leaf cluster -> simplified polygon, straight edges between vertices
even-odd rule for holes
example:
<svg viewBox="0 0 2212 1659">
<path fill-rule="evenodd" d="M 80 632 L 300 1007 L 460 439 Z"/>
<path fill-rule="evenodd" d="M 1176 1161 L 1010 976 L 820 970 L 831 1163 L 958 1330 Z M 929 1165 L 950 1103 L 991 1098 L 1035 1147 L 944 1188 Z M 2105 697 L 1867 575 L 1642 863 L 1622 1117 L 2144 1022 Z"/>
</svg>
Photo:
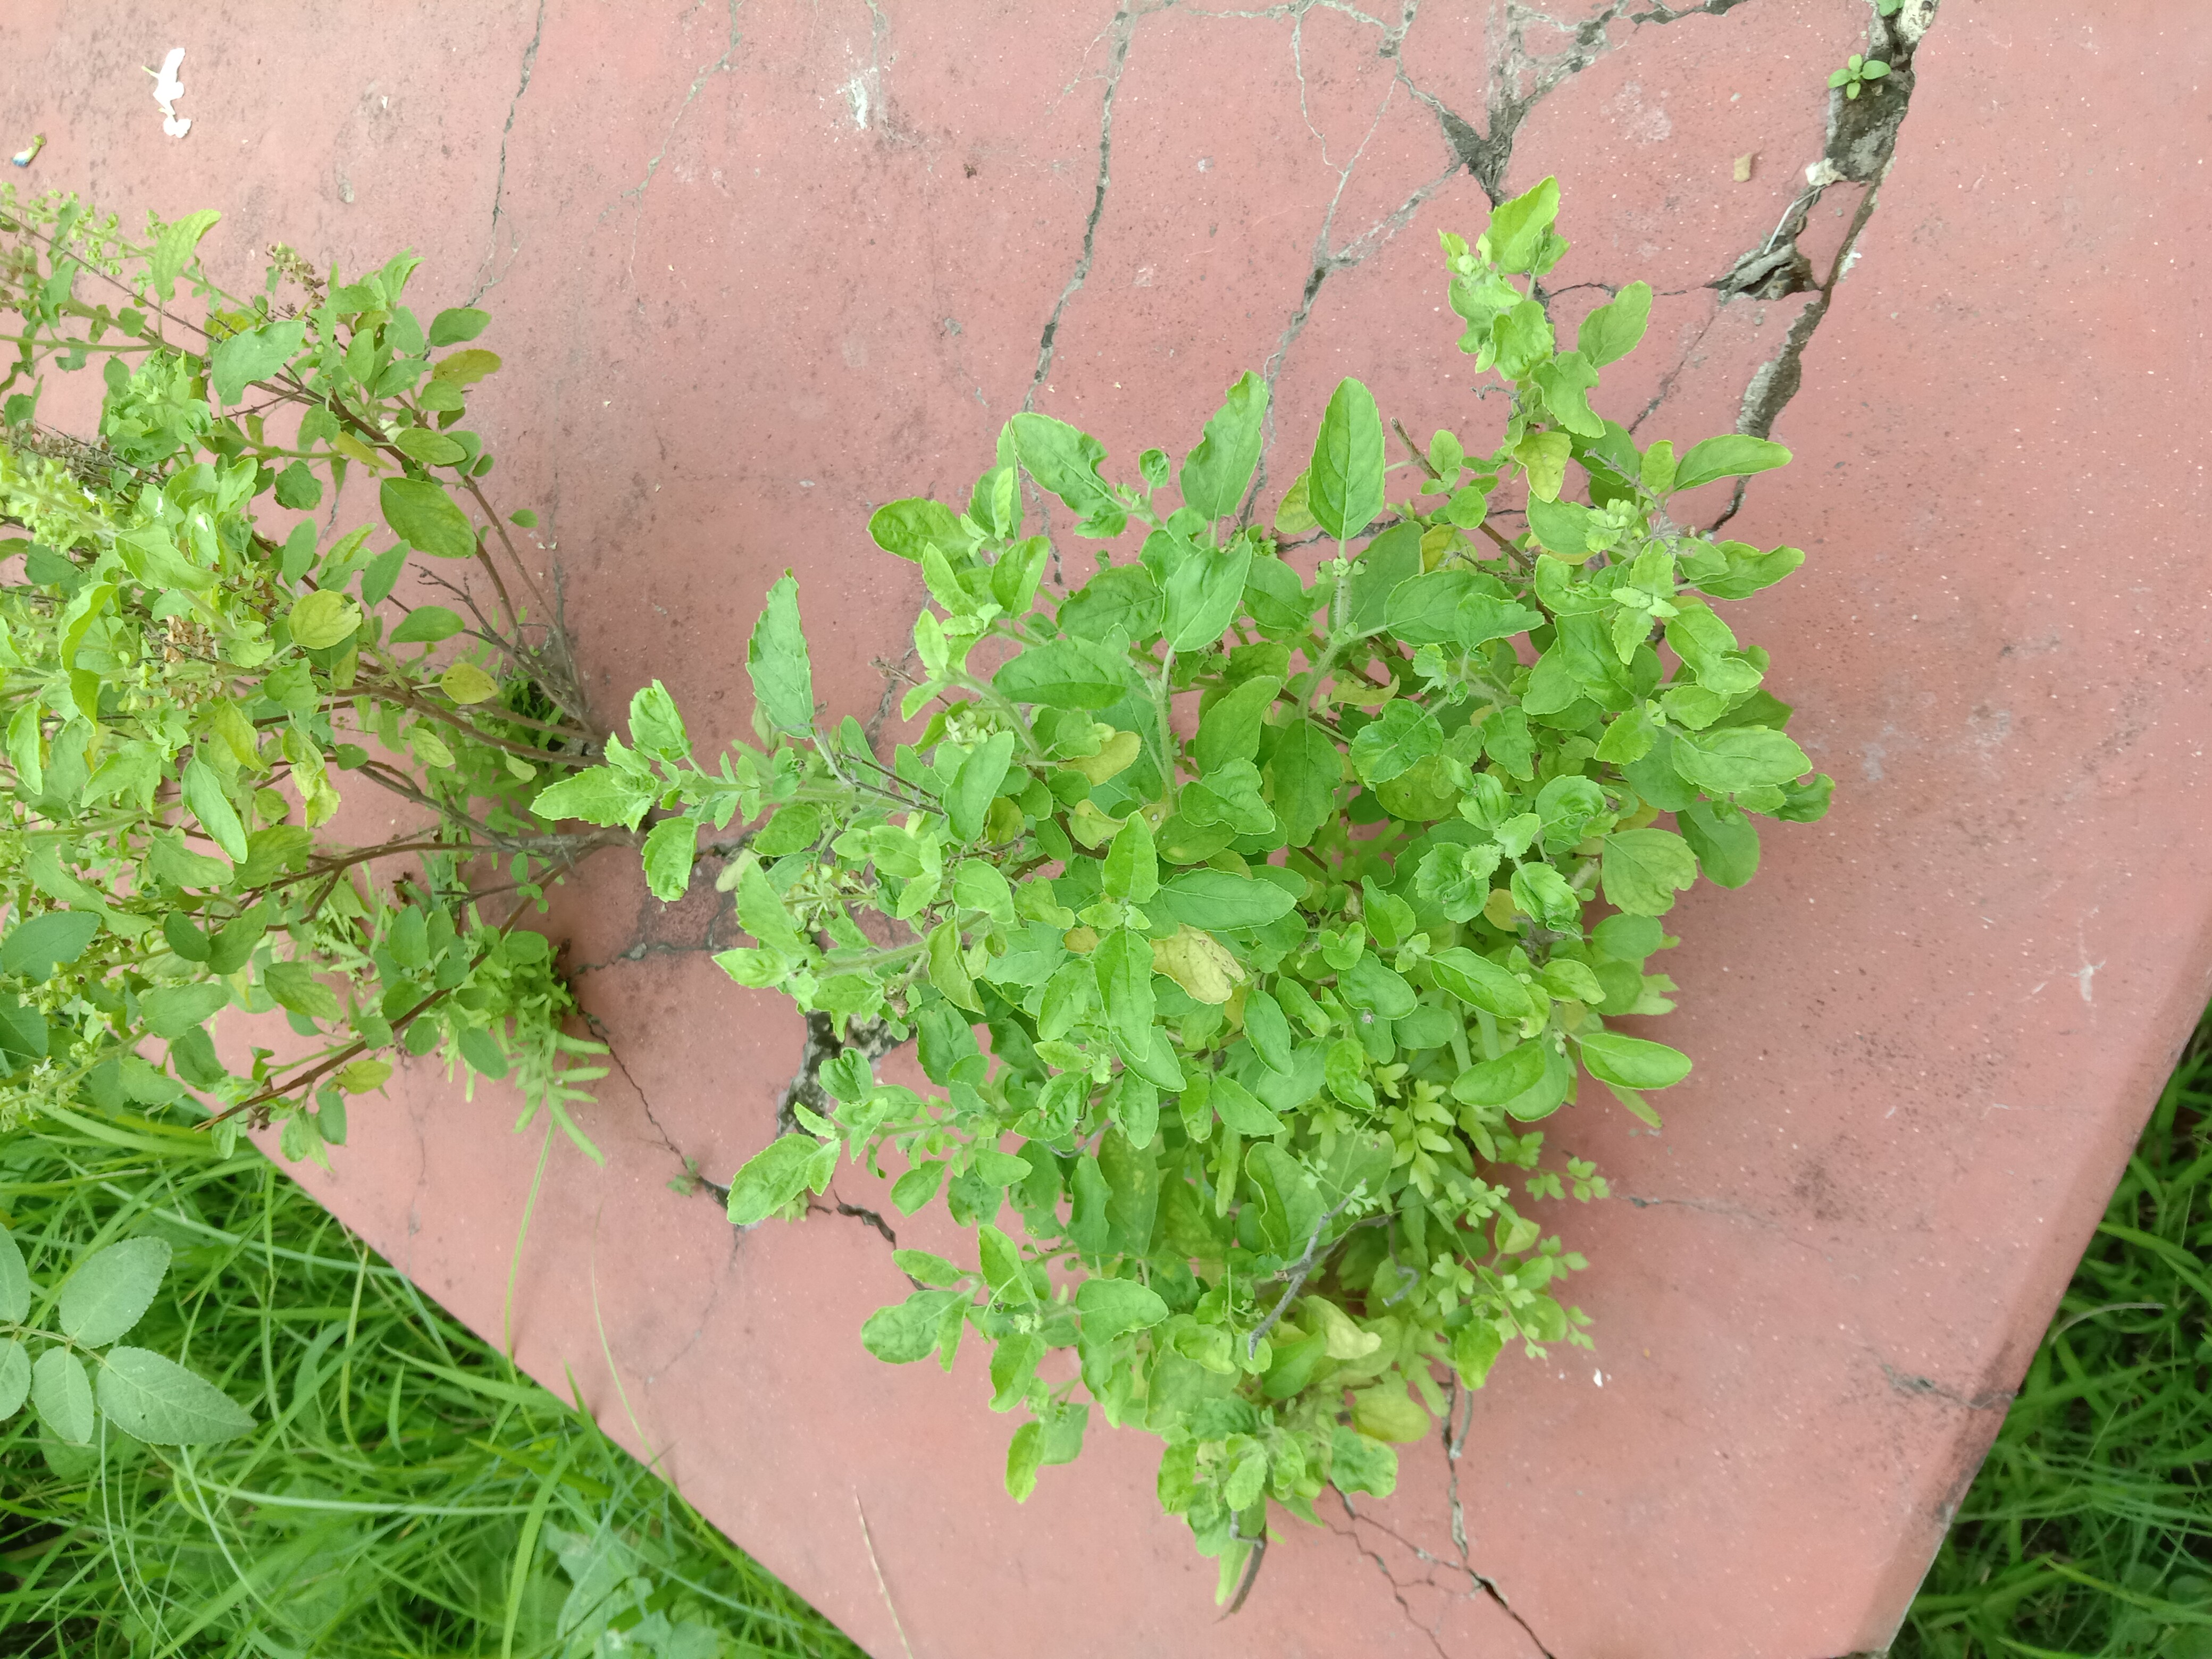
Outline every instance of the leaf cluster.
<svg viewBox="0 0 2212 1659">
<path fill-rule="evenodd" d="M 951 1361 L 969 1332 L 990 1345 L 994 1409 L 1018 1413 L 1005 1478 L 1017 1498 L 1079 1449 L 1091 1410 L 1163 1439 L 1158 1495 L 1232 1583 L 1279 1508 L 1309 1519 L 1322 1491 L 1389 1492 L 1396 1460 L 1505 1349 L 1589 1341 L 1560 1284 L 1583 1263 L 1546 1221 L 1547 1206 L 1606 1190 L 1588 1161 L 1547 1157 L 1541 1122 L 1595 1088 L 1656 1128 L 1650 1094 L 1684 1078 L 1689 1059 L 1613 1023 L 1672 1008 L 1662 918 L 1699 878 L 1736 888 L 1757 869 L 1759 817 L 1817 819 L 1832 788 L 1784 730 L 1790 713 L 1719 608 L 1780 580 L 1804 556 L 1682 531 L 1667 512 L 1679 491 L 1783 465 L 1782 447 L 1743 435 L 1642 447 L 1589 404 L 1600 371 L 1641 338 L 1652 295 L 1633 283 L 1559 340 L 1535 280 L 1565 252 L 1552 180 L 1497 210 L 1478 242 L 1443 239 L 1462 349 L 1506 382 L 1509 413 L 1485 448 L 1443 429 L 1394 460 L 1376 401 L 1356 380 L 1339 385 L 1268 531 L 1251 516 L 1269 410 L 1266 382 L 1244 374 L 1180 462 L 1155 447 L 1120 482 L 1095 437 L 1039 412 L 1015 415 L 966 501 L 894 501 L 871 519 L 878 546 L 917 567 L 931 598 L 913 629 L 920 675 L 901 711 L 927 726 L 884 764 L 856 720 L 821 727 L 793 580 L 775 584 L 748 652 L 758 738 L 703 763 L 657 683 L 632 705 L 631 743 L 537 798 L 541 815 L 647 831 L 646 876 L 663 898 L 684 890 L 702 826 L 762 819 L 717 876 L 753 943 L 716 958 L 738 983 L 777 989 L 851 1039 L 818 1074 L 829 1100 L 737 1173 L 728 1204 L 739 1225 L 798 1211 L 848 1156 L 888 1174 L 902 1212 L 939 1200 L 969 1237 L 963 1260 L 902 1250 L 915 1293 L 868 1321 L 864 1341 L 889 1362 Z M 1100 548 L 1096 572 L 1064 595 L 1044 583 L 1059 549 L 1034 520 L 1048 497 Z M 872 1076 L 868 1036 L 916 1039 L 930 1097 Z"/>
<path fill-rule="evenodd" d="M 64 196 L 27 201 L 0 197 L 0 306 L 15 322 L 0 442 L 0 783 L 8 793 L 0 831 L 0 1123 L 87 1110 L 198 1110 L 227 1148 L 240 1125 L 282 1119 L 285 1154 L 317 1157 L 346 1138 L 346 1100 L 381 1085 L 397 1053 L 439 1054 L 476 1075 L 520 1073 L 561 1121 L 596 1070 L 575 1063 L 594 1047 L 560 1030 L 573 1006 L 543 938 L 512 925 L 559 870 L 602 837 L 546 836 L 523 802 L 594 752 L 595 739 L 559 628 L 483 488 L 494 458 L 465 420 L 471 392 L 500 362 L 473 342 L 490 319 L 468 306 L 420 319 L 405 297 L 417 261 L 404 253 L 347 282 L 273 247 L 263 290 L 240 297 L 216 284 L 197 252 L 217 216 L 204 211 L 132 236 Z M 39 422 L 46 373 L 96 365 L 104 382 L 97 438 L 75 438 Z M 218 1054 L 209 1026 L 225 1007 L 283 1014 L 310 1048 L 287 1060 L 261 1047 L 237 1066 Z M 335 838 L 340 802 L 358 782 L 398 804 L 412 828 L 367 847 Z M 446 603 L 404 603 L 400 580 L 411 564 Z M 368 490 L 375 516 L 339 527 Z"/>
</svg>

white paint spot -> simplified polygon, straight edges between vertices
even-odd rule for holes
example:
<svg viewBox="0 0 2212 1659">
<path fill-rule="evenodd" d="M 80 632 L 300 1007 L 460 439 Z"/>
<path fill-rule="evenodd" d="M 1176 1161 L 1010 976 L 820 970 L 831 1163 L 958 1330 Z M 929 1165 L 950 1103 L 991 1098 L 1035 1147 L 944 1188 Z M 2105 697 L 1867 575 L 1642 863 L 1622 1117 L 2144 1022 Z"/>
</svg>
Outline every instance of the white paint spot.
<svg viewBox="0 0 2212 1659">
<path fill-rule="evenodd" d="M 868 125 L 870 98 L 866 75 L 855 75 L 845 86 L 843 90 L 853 108 L 854 124 L 857 129 L 865 131 Z"/>
<path fill-rule="evenodd" d="M 1605 1379 L 1601 1370 L 1593 1371 L 1593 1380 L 1595 1384 L 1600 1388 L 1603 1386 Z"/>
<path fill-rule="evenodd" d="M 2092 982 L 2095 973 L 2100 969 L 2104 963 L 2085 963 L 2075 975 L 2081 997 L 2085 1005 L 2093 1005 Z"/>
<path fill-rule="evenodd" d="M 164 118 L 163 131 L 169 137 L 181 138 L 190 131 L 191 118 L 178 117 L 174 108 L 174 102 L 183 95 L 185 88 L 176 76 L 185 52 L 183 47 L 173 47 L 167 54 L 159 70 L 147 70 L 155 76 L 154 98 Z"/>
</svg>

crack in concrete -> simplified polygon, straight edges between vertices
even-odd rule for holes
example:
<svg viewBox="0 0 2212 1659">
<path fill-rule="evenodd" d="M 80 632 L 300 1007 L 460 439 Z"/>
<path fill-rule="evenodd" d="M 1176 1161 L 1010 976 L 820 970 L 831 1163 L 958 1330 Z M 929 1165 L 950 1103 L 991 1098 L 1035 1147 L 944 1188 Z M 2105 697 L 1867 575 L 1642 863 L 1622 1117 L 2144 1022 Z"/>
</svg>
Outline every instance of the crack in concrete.
<svg viewBox="0 0 2212 1659">
<path fill-rule="evenodd" d="M 702 88 L 713 76 L 729 70 L 742 39 L 737 22 L 740 0 L 727 0 L 728 36 L 722 54 L 697 70 L 684 100 L 665 132 L 659 149 L 647 160 L 644 176 L 638 184 L 622 191 L 617 200 L 634 199 L 635 210 L 626 270 L 626 282 L 635 288 L 635 255 L 642 219 L 645 195 L 678 130 Z M 601 223 L 616 204 L 612 204 L 599 216 Z"/>
<path fill-rule="evenodd" d="M 1521 1613 L 1515 1610 L 1497 1583 L 1468 1562 L 1462 1528 L 1457 1516 L 1456 1471 L 1455 1468 L 1453 1488 L 1456 1540 L 1462 1559 L 1457 1565 L 1437 1556 L 1374 1517 L 1358 1513 L 1348 1497 L 1340 1492 L 1338 1497 L 1354 1530 L 1347 1532 L 1330 1525 L 1328 1530 L 1348 1540 L 1361 1554 L 1374 1562 L 1384 1576 L 1408 1622 L 1424 1632 L 1440 1655 L 1444 1654 L 1439 1634 L 1443 1614 L 1433 1626 L 1421 1626 L 1403 1595 L 1407 1589 L 1426 1588 L 1467 1599 L 1486 1598 L 1522 1630 L 1544 1659 L 1556 1658 Z M 1369 1547 L 1356 1532 L 1361 1524 L 1376 1528 L 1425 1565 L 1465 1575 L 1471 1587 L 1461 1592 L 1438 1582 L 1433 1571 L 1410 1583 L 1399 1581 L 1381 1553 Z M 1448 1419 L 1445 1435 L 1449 1451 L 1449 1434 Z M 1454 1383 L 1455 1405 L 1459 1390 Z"/>
<path fill-rule="evenodd" d="M 1991 1389 L 1970 1396 L 1932 1378 L 1903 1370 L 1876 1353 L 1875 1358 L 1892 1390 L 1911 1397 L 1936 1399 L 1973 1412 L 2004 1411 L 2015 1396 L 2012 1390 Z"/>
<path fill-rule="evenodd" d="M 1917 81 L 1912 64 L 1919 41 L 1935 19 L 1939 0 L 1911 0 L 1894 17 L 1871 20 L 1866 56 L 1888 62 L 1892 73 L 1858 100 L 1847 100 L 1840 90 L 1830 89 L 1827 125 L 1821 157 L 1808 169 L 1808 185 L 1762 248 L 1741 258 L 1729 275 L 1715 281 L 1723 303 L 1753 282 L 1763 298 L 1808 290 L 1815 295 L 1789 328 L 1778 353 L 1755 370 L 1746 387 L 1736 426 L 1739 433 L 1768 439 L 1782 411 L 1802 386 L 1802 356 L 1831 308 L 1840 284 L 1856 258 L 1856 246 L 1877 206 L 1881 187 L 1895 160 L 1897 141 Z M 1825 280 L 1816 280 L 1808 259 L 1796 247 L 1814 208 L 1830 187 L 1848 182 L 1866 187 Z M 1706 530 L 1717 531 L 1741 510 L 1749 480 L 1738 479 L 1728 506 Z"/>
<path fill-rule="evenodd" d="M 1095 238 L 1106 202 L 1109 183 L 1114 104 L 1121 76 L 1125 70 L 1137 20 L 1144 14 L 1125 5 L 1117 10 L 1108 31 L 1113 43 L 1102 97 L 1098 163 L 1092 204 L 1085 227 L 1079 256 L 1042 331 L 1038 357 L 1030 386 L 1020 407 L 1031 410 L 1039 387 L 1044 385 L 1054 353 L 1057 331 L 1066 307 L 1087 279 L 1095 256 Z"/>
<path fill-rule="evenodd" d="M 787 1085 L 780 1103 L 776 1119 L 778 1133 L 796 1133 L 799 1127 L 795 1109 L 800 1103 L 825 1118 L 834 1114 L 835 1103 L 818 1081 L 819 1068 L 850 1048 L 860 1052 L 871 1065 L 896 1048 L 903 1039 L 894 1036 L 889 1025 L 880 1021 L 852 1019 L 849 1036 L 839 1037 L 835 1017 L 817 1011 L 805 1014 L 805 1036 L 799 1068 Z"/>
<path fill-rule="evenodd" d="M 714 954 L 720 948 L 710 939 L 697 945 L 676 944 L 659 940 L 638 941 L 613 958 L 574 965 L 565 971 L 571 981 L 586 974 L 646 959 L 650 957 L 662 955 Z"/>
<path fill-rule="evenodd" d="M 489 231 L 489 246 L 478 273 L 478 282 L 465 303 L 472 307 L 504 276 L 489 275 L 497 258 L 499 227 L 503 211 L 503 191 L 508 141 L 516 118 L 520 98 L 526 92 L 542 40 L 546 0 L 539 0 L 533 33 L 523 52 L 518 87 L 510 104 L 501 136 Z M 514 251 L 519 252 L 519 240 Z"/>
</svg>

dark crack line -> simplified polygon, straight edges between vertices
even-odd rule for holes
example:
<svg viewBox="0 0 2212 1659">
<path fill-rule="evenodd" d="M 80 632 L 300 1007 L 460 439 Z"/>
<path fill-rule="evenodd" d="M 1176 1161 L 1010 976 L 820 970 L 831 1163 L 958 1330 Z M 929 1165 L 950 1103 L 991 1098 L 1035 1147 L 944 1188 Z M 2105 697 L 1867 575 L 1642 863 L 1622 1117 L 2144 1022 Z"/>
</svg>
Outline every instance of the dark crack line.
<svg viewBox="0 0 2212 1659">
<path fill-rule="evenodd" d="M 1671 395 L 1697 349 L 1718 319 L 1720 313 L 1717 307 L 1685 347 L 1675 365 L 1662 376 L 1657 390 L 1644 409 L 1626 427 L 1632 435 Z"/>
<path fill-rule="evenodd" d="M 1447 1452 L 1455 1459 L 1450 1488 L 1455 1539 L 1463 1559 L 1457 1565 L 1434 1555 L 1384 1523 L 1355 1510 L 1348 1497 L 1340 1492 L 1337 1497 L 1355 1528 L 1361 1525 L 1375 1528 L 1426 1565 L 1464 1573 L 1472 1588 L 1460 1594 L 1470 1598 L 1480 1593 L 1522 1629 L 1545 1659 L 1557 1659 L 1524 1617 L 1512 1607 L 1498 1584 L 1468 1562 L 1463 1524 L 1459 1515 L 1456 1480 L 1456 1453 L 1451 1450 L 1448 1418 L 1446 1428 Z M 1410 1621 L 1424 1630 L 1440 1653 L 1443 1651 L 1437 1633 L 1442 1620 L 1434 1626 L 1420 1626 L 1401 1594 L 1405 1589 L 1424 1586 L 1450 1594 L 1431 1574 L 1411 1585 L 1401 1584 L 1380 1553 L 1369 1549 L 1355 1531 L 1347 1534 L 1332 1527 L 1328 1529 L 1347 1538 L 1359 1553 L 1374 1561 L 1392 1587 L 1394 1595 Z M 1454 1383 L 1455 1403 L 1459 1391 Z"/>
<path fill-rule="evenodd" d="M 609 1028 L 593 1013 L 585 1010 L 583 1016 L 588 1028 L 606 1048 L 609 1059 L 636 1095 L 647 1121 L 664 1147 L 682 1162 L 687 1172 L 696 1170 L 696 1163 L 677 1146 L 658 1118 L 652 1106 L 649 1096 L 629 1069 Z"/>
<path fill-rule="evenodd" d="M 901 1041 L 883 1021 L 853 1019 L 849 1024 L 849 1036 L 840 1037 L 836 1018 L 819 1011 L 805 1014 L 805 1035 L 799 1068 L 787 1085 L 779 1103 L 776 1120 L 778 1133 L 798 1133 L 799 1127 L 795 1108 L 802 1104 L 826 1119 L 835 1112 L 835 1103 L 818 1081 L 819 1068 L 849 1048 L 860 1052 L 871 1065 L 899 1046 Z"/>
<path fill-rule="evenodd" d="M 496 261 L 498 250 L 498 230 L 503 210 L 504 175 L 509 139 L 516 118 L 521 96 L 526 92 L 540 46 L 545 14 L 545 0 L 539 0 L 533 33 L 522 55 L 518 88 L 510 104 L 501 137 L 489 234 L 489 246 L 479 272 L 479 279 L 466 304 L 472 306 L 503 277 L 489 275 Z"/>
<path fill-rule="evenodd" d="M 877 752 L 881 732 L 893 709 L 898 706 L 902 686 L 915 684 L 908 668 L 916 656 L 916 648 L 910 644 L 896 664 L 880 659 L 872 659 L 871 665 L 884 675 L 884 688 L 877 708 L 863 726 L 864 736 L 872 754 Z"/>
<path fill-rule="evenodd" d="M 710 938 L 698 945 L 673 944 L 657 940 L 635 943 L 613 958 L 574 965 L 567 970 L 568 976 L 572 981 L 584 975 L 644 960 L 653 956 L 667 955 L 714 954 L 719 948 Z"/>
<path fill-rule="evenodd" d="M 1935 19 L 1937 0 L 1926 0 L 1908 21 L 1904 15 L 1871 20 L 1867 54 L 1889 63 L 1892 73 L 1864 98 L 1848 100 L 1838 89 L 1828 91 L 1828 118 L 1821 158 L 1809 172 L 1809 189 L 1799 197 L 1763 250 L 1738 262 L 1738 273 L 1753 263 L 1786 254 L 1799 292 L 1809 285 L 1815 296 L 1793 322 L 1778 352 L 1755 371 L 1745 390 L 1736 429 L 1741 434 L 1768 439 L 1781 413 L 1802 386 L 1802 358 L 1856 258 L 1856 244 L 1877 207 L 1881 189 L 1895 159 L 1897 141 L 1917 80 L 1913 65 L 1918 43 Z M 1795 243 L 1826 189 L 1844 182 L 1867 187 L 1825 280 L 1811 284 L 1809 264 Z M 1749 480 L 1739 478 L 1726 507 L 1706 529 L 1716 532 L 1741 511 Z M 1726 297 L 1729 277 L 1719 282 Z"/>
<path fill-rule="evenodd" d="M 1097 170 L 1092 204 L 1085 222 L 1079 259 L 1042 330 L 1037 362 L 1021 406 L 1024 410 L 1032 410 L 1039 387 L 1044 385 L 1054 354 L 1057 334 L 1065 309 L 1086 280 L 1094 258 L 1096 234 L 1105 206 L 1109 185 L 1114 106 L 1120 79 L 1126 67 L 1139 13 L 1126 6 L 1117 11 L 1109 29 L 1113 43 L 1102 100 Z"/>
<path fill-rule="evenodd" d="M 742 40 L 737 21 L 740 0 L 727 0 L 727 40 L 721 55 L 699 69 L 663 137 L 659 147 L 647 162 L 645 174 L 636 185 L 622 191 L 617 200 L 632 199 L 635 210 L 626 270 L 626 283 L 635 288 L 635 254 L 641 226 L 645 195 L 675 135 L 702 87 L 714 75 L 728 71 Z M 612 204 L 599 216 L 602 222 L 613 209 Z"/>
<path fill-rule="evenodd" d="M 1910 1397 L 1934 1399 L 1973 1412 L 2003 1412 L 2015 1396 L 2012 1390 L 1993 1389 L 1970 1396 L 1931 1378 L 1902 1370 L 1878 1354 L 1876 1359 L 1892 1390 Z"/>
</svg>

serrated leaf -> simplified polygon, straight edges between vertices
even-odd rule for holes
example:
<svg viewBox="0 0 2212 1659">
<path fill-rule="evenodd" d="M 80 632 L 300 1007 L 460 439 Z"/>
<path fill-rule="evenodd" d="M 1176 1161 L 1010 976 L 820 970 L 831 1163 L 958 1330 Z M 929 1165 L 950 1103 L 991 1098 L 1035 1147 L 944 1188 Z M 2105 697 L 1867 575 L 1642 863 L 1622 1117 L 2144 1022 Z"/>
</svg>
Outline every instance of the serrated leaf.
<svg viewBox="0 0 2212 1659">
<path fill-rule="evenodd" d="M 216 343 L 210 352 L 210 382 L 218 399 L 225 404 L 238 404 L 246 386 L 266 379 L 289 362 L 303 343 L 305 324 L 301 319 L 291 319 L 270 323 L 228 336 Z"/>
<path fill-rule="evenodd" d="M 159 1289 L 172 1256 L 169 1245 L 157 1237 L 126 1239 L 98 1250 L 78 1263 L 62 1286 L 57 1306 L 58 1322 L 64 1334 L 83 1346 L 99 1347 L 116 1340 L 137 1323 Z"/>
<path fill-rule="evenodd" d="M 137 1439 L 154 1444 L 204 1444 L 228 1440 L 249 1432 L 255 1425 L 254 1417 L 211 1383 L 171 1359 L 146 1349 L 125 1346 L 111 1350 L 100 1365 L 96 1387 L 98 1404 L 117 1426 Z"/>
<path fill-rule="evenodd" d="M 1083 1318 L 1084 1330 L 1094 1339 L 1109 1338 L 1132 1329 L 1149 1328 L 1167 1318 L 1169 1309 L 1162 1297 L 1146 1286 L 1130 1279 L 1113 1279 L 1094 1277 L 1087 1279 L 1076 1289 L 1075 1304 Z"/>
<path fill-rule="evenodd" d="M 698 820 L 688 815 L 662 819 L 648 833 L 641 854 L 644 876 L 653 896 L 665 903 L 673 903 L 687 892 L 696 854 Z"/>
<path fill-rule="evenodd" d="M 604 826 L 633 828 L 659 793 L 652 778 L 604 765 L 587 769 L 540 790 L 532 802 L 532 811 L 548 823 L 574 818 Z"/>
<path fill-rule="evenodd" d="M 1673 908 L 1676 890 L 1690 887 L 1697 878 L 1697 862 L 1692 850 L 1679 834 L 1653 828 L 1615 831 L 1605 837 L 1601 859 L 1601 881 L 1607 902 L 1631 915 L 1657 916 Z"/>
<path fill-rule="evenodd" d="M 1247 371 L 1227 391 L 1223 406 L 1206 422 L 1202 439 L 1186 458 L 1177 480 L 1186 504 L 1203 518 L 1214 520 L 1237 514 L 1253 477 L 1261 453 L 1269 395 L 1266 381 Z"/>
<path fill-rule="evenodd" d="M 156 297 L 166 302 L 172 298 L 174 282 L 191 261 L 198 243 L 221 218 L 220 213 L 213 210 L 200 210 L 187 215 L 164 228 L 157 240 L 149 265 L 149 283 Z"/>
<path fill-rule="evenodd" d="M 727 1218 L 734 1225 L 750 1225 L 788 1205 L 809 1187 L 818 1170 L 818 1158 L 824 1144 L 806 1134 L 782 1134 L 747 1161 L 732 1179 L 726 1208 Z"/>
<path fill-rule="evenodd" d="M 757 703 L 770 726 L 781 732 L 801 735 L 812 730 L 815 702 L 809 653 L 799 612 L 796 580 L 788 569 L 772 586 L 747 647 L 747 668 Z"/>
</svg>

